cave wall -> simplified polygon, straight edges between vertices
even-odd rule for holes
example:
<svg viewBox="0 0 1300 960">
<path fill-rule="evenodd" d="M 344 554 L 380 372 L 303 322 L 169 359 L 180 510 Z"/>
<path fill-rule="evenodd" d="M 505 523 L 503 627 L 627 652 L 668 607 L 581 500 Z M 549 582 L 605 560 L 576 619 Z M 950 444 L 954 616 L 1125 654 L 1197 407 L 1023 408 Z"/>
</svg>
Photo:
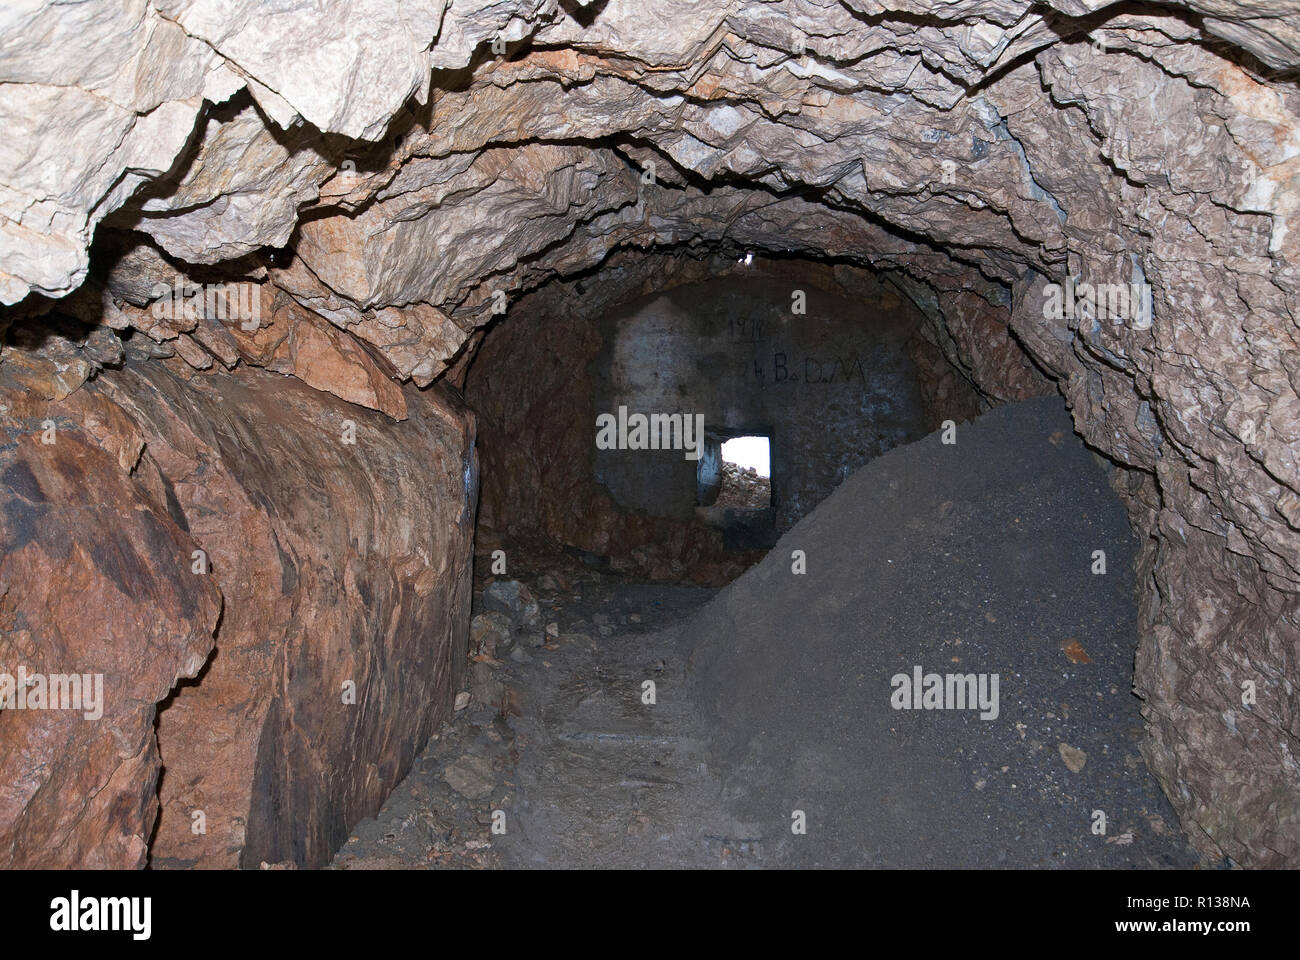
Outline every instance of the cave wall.
<svg viewBox="0 0 1300 960">
<path fill-rule="evenodd" d="M 17 678 L 20 668 L 32 674 L 102 676 L 98 708 L 83 700 L 86 710 L 5 709 L 0 728 L 0 868 L 138 868 L 144 866 L 158 809 L 157 785 L 161 765 L 155 733 L 156 707 L 180 679 L 196 677 L 212 652 L 223 600 L 216 583 L 189 573 L 195 540 L 130 473 L 146 442 L 139 428 L 115 405 L 81 391 L 59 404 L 47 398 L 63 391 L 55 367 L 11 358 L 0 367 L 0 673 Z M 10 706 L 17 706 L 16 690 L 0 690 Z"/>
<path fill-rule="evenodd" d="M 0 115 L 24 134 L 0 144 L 0 300 L 26 319 L 60 308 L 101 330 L 138 330 L 154 354 L 201 368 L 260 362 L 355 402 L 397 405 L 395 383 L 463 382 L 470 353 L 503 297 L 514 315 L 533 293 L 611 262 L 619 251 L 723 246 L 867 265 L 907 277 L 933 346 L 991 403 L 1052 383 L 1069 399 L 1078 431 L 1110 459 L 1144 545 L 1138 571 L 1143 613 L 1134 681 L 1148 719 L 1147 757 L 1200 849 L 1248 865 L 1294 864 L 1300 855 L 1299 693 L 1300 499 L 1296 328 L 1300 112 L 1294 81 L 1300 50 L 1295 4 L 1194 0 L 1151 7 L 1009 0 L 842 2 L 838 0 L 612 0 L 581 21 L 550 0 L 269 3 L 118 0 L 100 4 L 25 3 L 1 9 Z M 209 321 L 163 322 L 149 314 L 149 281 L 172 270 L 160 250 L 197 277 L 205 267 L 255 281 L 284 322 L 260 342 L 243 343 Z M 1047 315 L 1043 286 L 1067 281 L 1151 285 L 1150 324 Z M 124 230 L 149 241 L 106 278 L 90 275 L 91 245 Z M 76 389 L 83 361 L 44 344 L 16 352 L 55 360 L 60 389 Z M 594 537 L 654 538 L 654 528 L 623 527 L 596 509 Z M 176 628 L 201 646 L 201 621 Z"/>
<path fill-rule="evenodd" d="M 6 489 L 4 546 L 0 559 L 7 629 L 0 661 L 105 673 L 107 713 L 122 732 L 55 713 L 18 713 L 0 729 L 0 752 L 32 772 L 18 779 L 0 817 L 5 865 L 142 866 L 147 843 L 154 866 L 255 867 L 262 862 L 323 866 L 358 820 L 377 811 L 450 707 L 465 661 L 476 484 L 473 418 L 451 390 L 402 391 L 406 418 L 400 422 L 255 366 L 198 373 L 180 361 L 128 360 L 59 400 L 57 386 L 7 392 L 8 470 L 24 484 Z M 59 426 L 55 444 L 40 443 L 40 424 L 50 418 Z M 66 729 L 104 731 L 88 742 L 85 733 L 57 743 Z M 44 774 L 31 749 L 49 743 Z M 106 823 L 99 808 L 112 802 L 115 816 Z M 196 573 L 193 550 L 205 551 Z M 51 578 L 55 561 L 68 569 Z"/>
</svg>

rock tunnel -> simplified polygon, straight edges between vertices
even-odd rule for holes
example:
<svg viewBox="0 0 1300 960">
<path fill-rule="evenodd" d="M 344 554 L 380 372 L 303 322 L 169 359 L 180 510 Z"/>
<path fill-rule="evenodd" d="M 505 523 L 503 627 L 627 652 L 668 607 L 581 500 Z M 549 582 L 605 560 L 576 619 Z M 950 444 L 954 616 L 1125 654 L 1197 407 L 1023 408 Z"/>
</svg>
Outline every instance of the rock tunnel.
<svg viewBox="0 0 1300 960">
<path fill-rule="evenodd" d="M 72 5 L 32 1 L 0 10 L 0 114 L 9 120 L 0 163 L 0 866 L 251 869 L 266 865 L 632 865 L 656 836 L 668 865 L 1044 865 L 1069 848 L 1066 865 L 1300 865 L 1300 626 L 1300 407 L 1297 340 L 1300 30 L 1291 4 L 861 0 L 321 1 L 120 0 Z M 925 671 L 955 665 L 1001 679 L 1001 710 L 902 713 Z M 717 506 L 721 442 L 748 434 L 771 443 L 766 507 Z M 788 829 L 792 809 L 857 811 L 870 800 L 874 830 L 824 848 Z M 1015 776 L 1036 791 L 1010 863 L 993 827 Z M 433 790 L 461 805 L 399 853 L 385 850 Z M 993 824 L 970 856 L 897 838 L 946 835 L 960 813 Z M 1089 829 L 1091 775 L 1098 778 L 1128 842 L 1108 844 Z M 588 817 L 565 789 L 580 780 L 617 787 L 620 799 Z M 705 808 L 673 765 L 708 772 L 726 811 Z M 915 774 L 910 796 L 880 785 L 899 769 Z M 521 728 L 533 755 L 500 759 Z"/>
</svg>

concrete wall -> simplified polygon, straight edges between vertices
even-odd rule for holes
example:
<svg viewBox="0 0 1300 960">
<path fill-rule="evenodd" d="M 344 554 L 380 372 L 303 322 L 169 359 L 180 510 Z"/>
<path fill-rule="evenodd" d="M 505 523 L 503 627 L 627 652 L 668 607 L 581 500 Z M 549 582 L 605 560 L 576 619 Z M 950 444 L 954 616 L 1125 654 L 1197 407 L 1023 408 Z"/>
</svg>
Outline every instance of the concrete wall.
<svg viewBox="0 0 1300 960">
<path fill-rule="evenodd" d="M 807 286 L 805 315 L 792 313 L 794 283 L 757 276 L 751 279 L 731 277 L 678 288 L 616 308 L 599 322 L 603 346 L 589 370 L 595 412 L 664 413 L 703 414 L 706 430 L 717 435 L 764 434 L 771 438 L 773 498 L 779 530 L 787 528 L 824 498 L 853 470 L 891 447 L 925 435 L 930 423 L 908 347 L 920 323 L 919 313 L 886 285 L 856 302 Z M 697 499 L 697 463 L 675 450 L 596 450 L 594 475 L 623 509 L 678 519 L 692 516 Z"/>
</svg>

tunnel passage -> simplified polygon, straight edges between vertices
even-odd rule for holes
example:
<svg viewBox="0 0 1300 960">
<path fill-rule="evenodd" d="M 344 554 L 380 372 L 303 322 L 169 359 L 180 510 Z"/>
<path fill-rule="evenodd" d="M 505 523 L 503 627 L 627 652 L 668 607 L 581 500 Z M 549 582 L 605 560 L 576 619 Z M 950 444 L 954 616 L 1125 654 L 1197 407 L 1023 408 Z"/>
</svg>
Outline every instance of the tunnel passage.
<svg viewBox="0 0 1300 960">
<path fill-rule="evenodd" d="M 926 337 L 923 313 L 886 275 L 841 266 L 839 282 L 827 282 L 823 266 L 809 261 L 711 255 L 682 268 L 680 251 L 664 262 L 705 276 L 591 311 L 553 311 L 542 296 L 524 304 L 488 332 L 467 372 L 466 397 L 479 415 L 479 448 L 484 461 L 478 552 L 527 532 L 598 555 L 617 567 L 653 578 L 715 582 L 744 568 L 856 469 L 892 447 L 918 439 L 948 420 L 966 420 L 980 408 L 975 390 Z M 769 501 L 756 510 L 719 503 L 723 441 L 753 433 L 769 441 Z M 642 441 L 626 428 L 639 413 L 651 420 Z M 618 432 L 603 443 L 598 425 L 603 415 Z M 603 280 L 599 270 L 582 283 L 596 290 Z"/>
<path fill-rule="evenodd" d="M 1 157 L 0 394 L 4 491 L 0 652 L 75 657 L 130 691 L 106 724 L 88 728 L 49 715 L 0 726 L 0 750 L 22 787 L 0 807 L 0 850 L 8 863 L 139 866 L 149 857 L 226 866 L 247 855 L 312 864 L 407 771 L 429 725 L 452 713 L 464 667 L 471 549 L 515 550 L 528 529 L 656 581 L 728 582 L 742 566 L 716 526 L 627 508 L 596 483 L 591 436 L 567 428 L 590 414 L 569 360 L 603 349 L 596 320 L 615 305 L 721 275 L 706 259 L 719 249 L 738 271 L 768 258 L 804 260 L 790 289 L 853 292 L 852 268 L 884 272 L 920 313 L 925 349 L 912 358 L 937 407 L 999 406 L 1042 395 L 1065 396 L 1075 432 L 1117 468 L 1108 476 L 1138 534 L 1136 694 L 1143 700 L 1144 756 L 1202 853 L 1260 867 L 1300 858 L 1297 662 L 1300 610 L 1297 354 L 1297 36 L 1292 17 L 1258 5 L 1025 3 L 957 4 L 794 2 L 611 0 L 574 17 L 550 3 L 455 2 L 436 17 L 377 2 L 360 18 L 341 0 L 310 5 L 234 0 L 234 16 L 211 18 L 201 4 L 7 4 L 4 116 L 26 135 Z M 459 394 L 475 361 L 524 342 L 540 356 L 524 377 L 479 376 L 483 458 L 506 457 L 509 469 L 483 467 L 481 542 L 474 544 L 476 419 Z M 201 797 L 215 810 L 207 835 L 190 830 Z M 751 424 L 720 417 L 714 433 L 752 426 L 783 434 L 767 417 Z M 1121 288 L 1151 308 L 1111 315 Z M 492 436 L 541 438 L 514 457 Z M 801 389 L 824 367 L 785 363 Z M 497 335 L 528 315 L 539 321 L 516 337 Z M 113 611 L 110 623 L 80 621 L 90 608 Z M 778 480 L 774 511 L 797 503 Z M 191 285 L 211 295 L 177 310 Z M 200 679 L 169 702 L 177 678 Z"/>
<path fill-rule="evenodd" d="M 337 863 L 404 862 L 421 850 L 408 811 L 433 806 L 444 823 L 468 823 L 475 808 L 458 790 L 509 811 L 512 826 L 484 857 L 499 866 L 658 867 L 1190 867 L 1198 862 L 1137 751 L 1137 703 L 1128 690 L 1135 633 L 1131 570 L 1135 541 L 1103 466 L 1074 436 L 1059 397 L 1004 404 L 958 427 L 952 444 L 938 431 L 867 462 L 783 536 L 762 561 L 720 592 L 679 584 L 654 584 L 585 565 L 564 554 L 513 547 L 509 578 L 481 572 L 473 630 L 481 652 L 470 670 L 470 704 L 382 814 L 341 851 Z M 505 729 L 492 724 L 490 703 L 509 689 L 519 697 Z M 1101 837 L 1087 829 L 1089 811 L 1104 809 L 1110 831 Z M 808 816 L 808 835 L 791 833 L 792 809 Z M 1111 564 L 1105 576 L 1088 567 L 1098 546 Z M 504 778 L 493 770 L 517 749 Z M 391 833 L 410 854 L 384 845 Z M 648 681 L 659 699 L 641 699 Z"/>
</svg>

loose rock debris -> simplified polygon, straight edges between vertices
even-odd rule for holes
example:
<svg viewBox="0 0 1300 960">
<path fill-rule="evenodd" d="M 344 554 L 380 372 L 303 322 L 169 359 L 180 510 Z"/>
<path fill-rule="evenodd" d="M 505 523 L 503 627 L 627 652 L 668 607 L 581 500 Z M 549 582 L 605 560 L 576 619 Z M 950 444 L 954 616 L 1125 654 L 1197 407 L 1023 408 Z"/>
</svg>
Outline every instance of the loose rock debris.
<svg viewBox="0 0 1300 960">
<path fill-rule="evenodd" d="M 780 542 L 765 561 L 724 590 L 640 583 L 545 552 L 514 558 L 516 579 L 480 576 L 471 636 L 468 706 L 447 723 L 376 819 L 361 824 L 336 858 L 334 868 L 953 866 L 1183 867 L 1200 864 L 1136 749 L 1142 729 L 1136 699 L 1126 692 L 1134 642 L 1131 580 L 1093 578 L 1083 547 L 1105 539 L 1123 571 L 1129 533 L 1097 467 L 1065 424 L 1058 400 L 1004 406 L 969 427 L 954 451 L 932 437 L 871 463 Z M 890 708 L 890 676 L 910 673 L 916 661 L 937 673 L 998 671 L 1002 701 L 997 719 L 981 720 L 979 710 Z M 820 570 L 816 583 L 791 575 L 788 557 L 796 543 Z M 1017 455 L 1048 459 L 1041 477 L 1017 476 Z"/>
</svg>

